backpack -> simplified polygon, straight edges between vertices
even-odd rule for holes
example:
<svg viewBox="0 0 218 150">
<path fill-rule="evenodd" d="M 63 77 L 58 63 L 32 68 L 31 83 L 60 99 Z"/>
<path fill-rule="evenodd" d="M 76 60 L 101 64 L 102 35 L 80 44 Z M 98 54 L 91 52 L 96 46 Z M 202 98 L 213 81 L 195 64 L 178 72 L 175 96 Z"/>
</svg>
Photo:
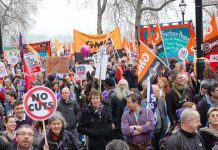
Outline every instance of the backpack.
<svg viewBox="0 0 218 150">
<path fill-rule="evenodd" d="M 109 89 L 111 90 L 105 90 L 102 92 L 102 96 L 104 99 L 104 100 L 108 101 L 109 96 L 111 92 L 114 93 L 116 91 L 113 89 Z"/>
<path fill-rule="evenodd" d="M 159 150 L 166 150 L 166 145 L 169 138 L 170 137 L 174 135 L 181 141 L 180 144 L 180 150 L 182 146 L 182 140 L 179 133 L 177 132 L 174 133 L 172 132 L 170 133 L 169 133 L 163 138 L 159 141 Z"/>
</svg>

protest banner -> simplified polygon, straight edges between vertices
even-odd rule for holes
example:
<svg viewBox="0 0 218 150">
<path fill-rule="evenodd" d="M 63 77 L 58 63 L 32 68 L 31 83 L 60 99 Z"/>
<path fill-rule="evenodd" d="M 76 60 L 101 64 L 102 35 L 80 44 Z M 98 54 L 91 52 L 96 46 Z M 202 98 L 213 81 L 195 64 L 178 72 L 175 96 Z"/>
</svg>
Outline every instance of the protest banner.
<svg viewBox="0 0 218 150">
<path fill-rule="evenodd" d="M 69 57 L 60 57 L 54 56 L 56 57 L 46 57 L 45 60 L 45 65 L 46 73 L 48 74 L 52 73 L 50 74 L 55 73 L 68 73 L 69 71 Z"/>
<path fill-rule="evenodd" d="M 166 50 L 166 55 L 164 51 L 159 52 L 161 53 L 157 56 L 161 59 L 167 64 L 166 57 L 167 55 L 167 59 L 171 59 L 173 58 L 178 60 L 179 61 L 178 55 L 178 51 L 182 48 L 186 48 L 188 51 L 188 55 L 187 59 L 191 62 L 193 61 L 194 49 L 193 47 L 195 46 L 195 34 L 193 31 L 193 26 L 191 21 L 189 21 L 189 22 L 185 24 L 181 24 L 180 22 L 175 23 L 161 24 L 160 23 L 160 28 L 163 40 L 164 46 L 163 48 Z M 142 26 L 142 28 L 140 28 L 140 38 L 144 44 L 148 43 L 148 28 Z M 153 26 L 155 25 L 151 25 L 151 33 L 153 34 L 155 31 L 156 27 Z"/>
<path fill-rule="evenodd" d="M 26 53 L 28 54 L 24 54 L 24 59 L 28 68 L 30 71 L 30 72 L 34 73 L 39 72 L 41 71 L 40 64 L 40 63 L 37 57 L 34 53 Z"/>
<path fill-rule="evenodd" d="M 51 50 L 50 41 L 43 41 L 45 42 L 34 43 L 28 44 L 29 45 L 43 58 L 45 58 L 47 56 L 51 56 Z M 23 44 L 23 49 L 29 51 L 27 46 L 27 44 Z"/>
<path fill-rule="evenodd" d="M 76 72 L 75 76 L 76 80 L 86 80 L 86 75 L 87 71 L 86 70 L 86 66 L 83 64 L 79 65 L 76 65 L 75 68 Z"/>
<path fill-rule="evenodd" d="M 117 50 L 122 49 L 121 38 L 120 32 L 119 28 L 114 29 L 114 30 L 107 34 L 96 35 L 92 35 L 83 33 L 76 30 L 73 31 L 74 35 L 74 49 L 75 59 L 77 62 L 81 62 L 85 60 L 90 59 L 88 58 L 93 56 L 92 55 L 98 52 L 100 47 L 107 44 L 107 38 L 109 33 L 109 36 L 113 42 L 114 46 Z M 85 46 L 85 44 L 89 46 L 90 48 L 90 56 L 86 57 L 83 57 L 80 51 L 80 50 L 84 44 Z"/>
<path fill-rule="evenodd" d="M 14 65 L 18 63 L 19 59 L 18 60 L 18 56 L 13 55 L 15 56 L 11 55 L 10 55 L 6 58 L 8 58 L 8 64 Z"/>
<path fill-rule="evenodd" d="M 0 78 L 2 78 L 6 76 L 8 76 L 7 69 L 6 71 L 5 64 L 2 62 L 0 62 Z"/>
</svg>

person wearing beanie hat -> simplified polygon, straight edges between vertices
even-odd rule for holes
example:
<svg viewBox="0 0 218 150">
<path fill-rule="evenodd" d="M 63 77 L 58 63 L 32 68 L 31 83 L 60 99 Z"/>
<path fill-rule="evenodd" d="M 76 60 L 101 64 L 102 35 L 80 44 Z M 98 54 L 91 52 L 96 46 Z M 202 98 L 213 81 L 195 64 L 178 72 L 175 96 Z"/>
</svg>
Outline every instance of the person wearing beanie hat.
<svg viewBox="0 0 218 150">
<path fill-rule="evenodd" d="M 106 78 L 104 82 L 103 83 L 105 89 L 102 93 L 103 101 L 104 104 L 109 105 L 111 98 L 111 97 L 113 94 L 114 92 L 115 94 L 115 82 L 113 78 Z"/>
</svg>

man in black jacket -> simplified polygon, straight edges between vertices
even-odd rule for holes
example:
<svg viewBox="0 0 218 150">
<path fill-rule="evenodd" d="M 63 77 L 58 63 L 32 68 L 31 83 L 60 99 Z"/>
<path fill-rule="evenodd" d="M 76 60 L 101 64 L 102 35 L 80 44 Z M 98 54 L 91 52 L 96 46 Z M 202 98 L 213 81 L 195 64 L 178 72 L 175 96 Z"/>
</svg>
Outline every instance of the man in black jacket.
<svg viewBox="0 0 218 150">
<path fill-rule="evenodd" d="M 205 150 L 205 147 L 203 141 L 198 133 L 198 129 L 201 124 L 200 121 L 200 116 L 198 112 L 197 111 L 190 108 L 186 108 L 182 113 L 180 117 L 181 123 L 181 128 L 176 131 L 176 133 L 169 137 L 167 141 L 166 142 L 166 150 Z"/>
<path fill-rule="evenodd" d="M 70 99 L 70 89 L 68 87 L 64 87 L 61 92 L 62 96 L 62 99 L 60 100 L 58 104 L 57 111 L 60 111 L 64 117 L 67 123 L 66 131 L 67 130 L 69 131 L 78 137 L 78 133 L 76 129 L 77 125 L 78 121 L 79 122 L 81 115 L 81 110 L 79 105 L 77 101 L 72 99 Z"/>
<path fill-rule="evenodd" d="M 178 123 L 178 118 L 176 116 L 176 110 L 180 109 L 181 108 L 183 103 L 188 100 L 191 101 L 190 97 L 187 91 L 184 86 L 184 82 L 183 73 L 177 72 L 175 72 L 172 76 L 173 84 L 172 82 L 172 87 L 168 93 L 167 92 L 166 96 L 167 112 L 169 116 L 171 123 L 171 125 L 176 125 L 174 124 Z"/>
</svg>

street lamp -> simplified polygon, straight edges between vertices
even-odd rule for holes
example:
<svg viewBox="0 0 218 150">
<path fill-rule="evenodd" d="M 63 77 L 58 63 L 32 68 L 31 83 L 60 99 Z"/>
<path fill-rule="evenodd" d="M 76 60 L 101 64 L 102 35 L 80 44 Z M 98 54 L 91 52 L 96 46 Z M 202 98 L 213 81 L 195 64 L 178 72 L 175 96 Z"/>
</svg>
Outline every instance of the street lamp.
<svg viewBox="0 0 218 150">
<path fill-rule="evenodd" d="M 185 10 L 187 5 L 184 0 L 182 0 L 180 4 L 179 5 L 181 12 L 183 20 L 183 24 L 184 24 L 184 20 Z"/>
</svg>

